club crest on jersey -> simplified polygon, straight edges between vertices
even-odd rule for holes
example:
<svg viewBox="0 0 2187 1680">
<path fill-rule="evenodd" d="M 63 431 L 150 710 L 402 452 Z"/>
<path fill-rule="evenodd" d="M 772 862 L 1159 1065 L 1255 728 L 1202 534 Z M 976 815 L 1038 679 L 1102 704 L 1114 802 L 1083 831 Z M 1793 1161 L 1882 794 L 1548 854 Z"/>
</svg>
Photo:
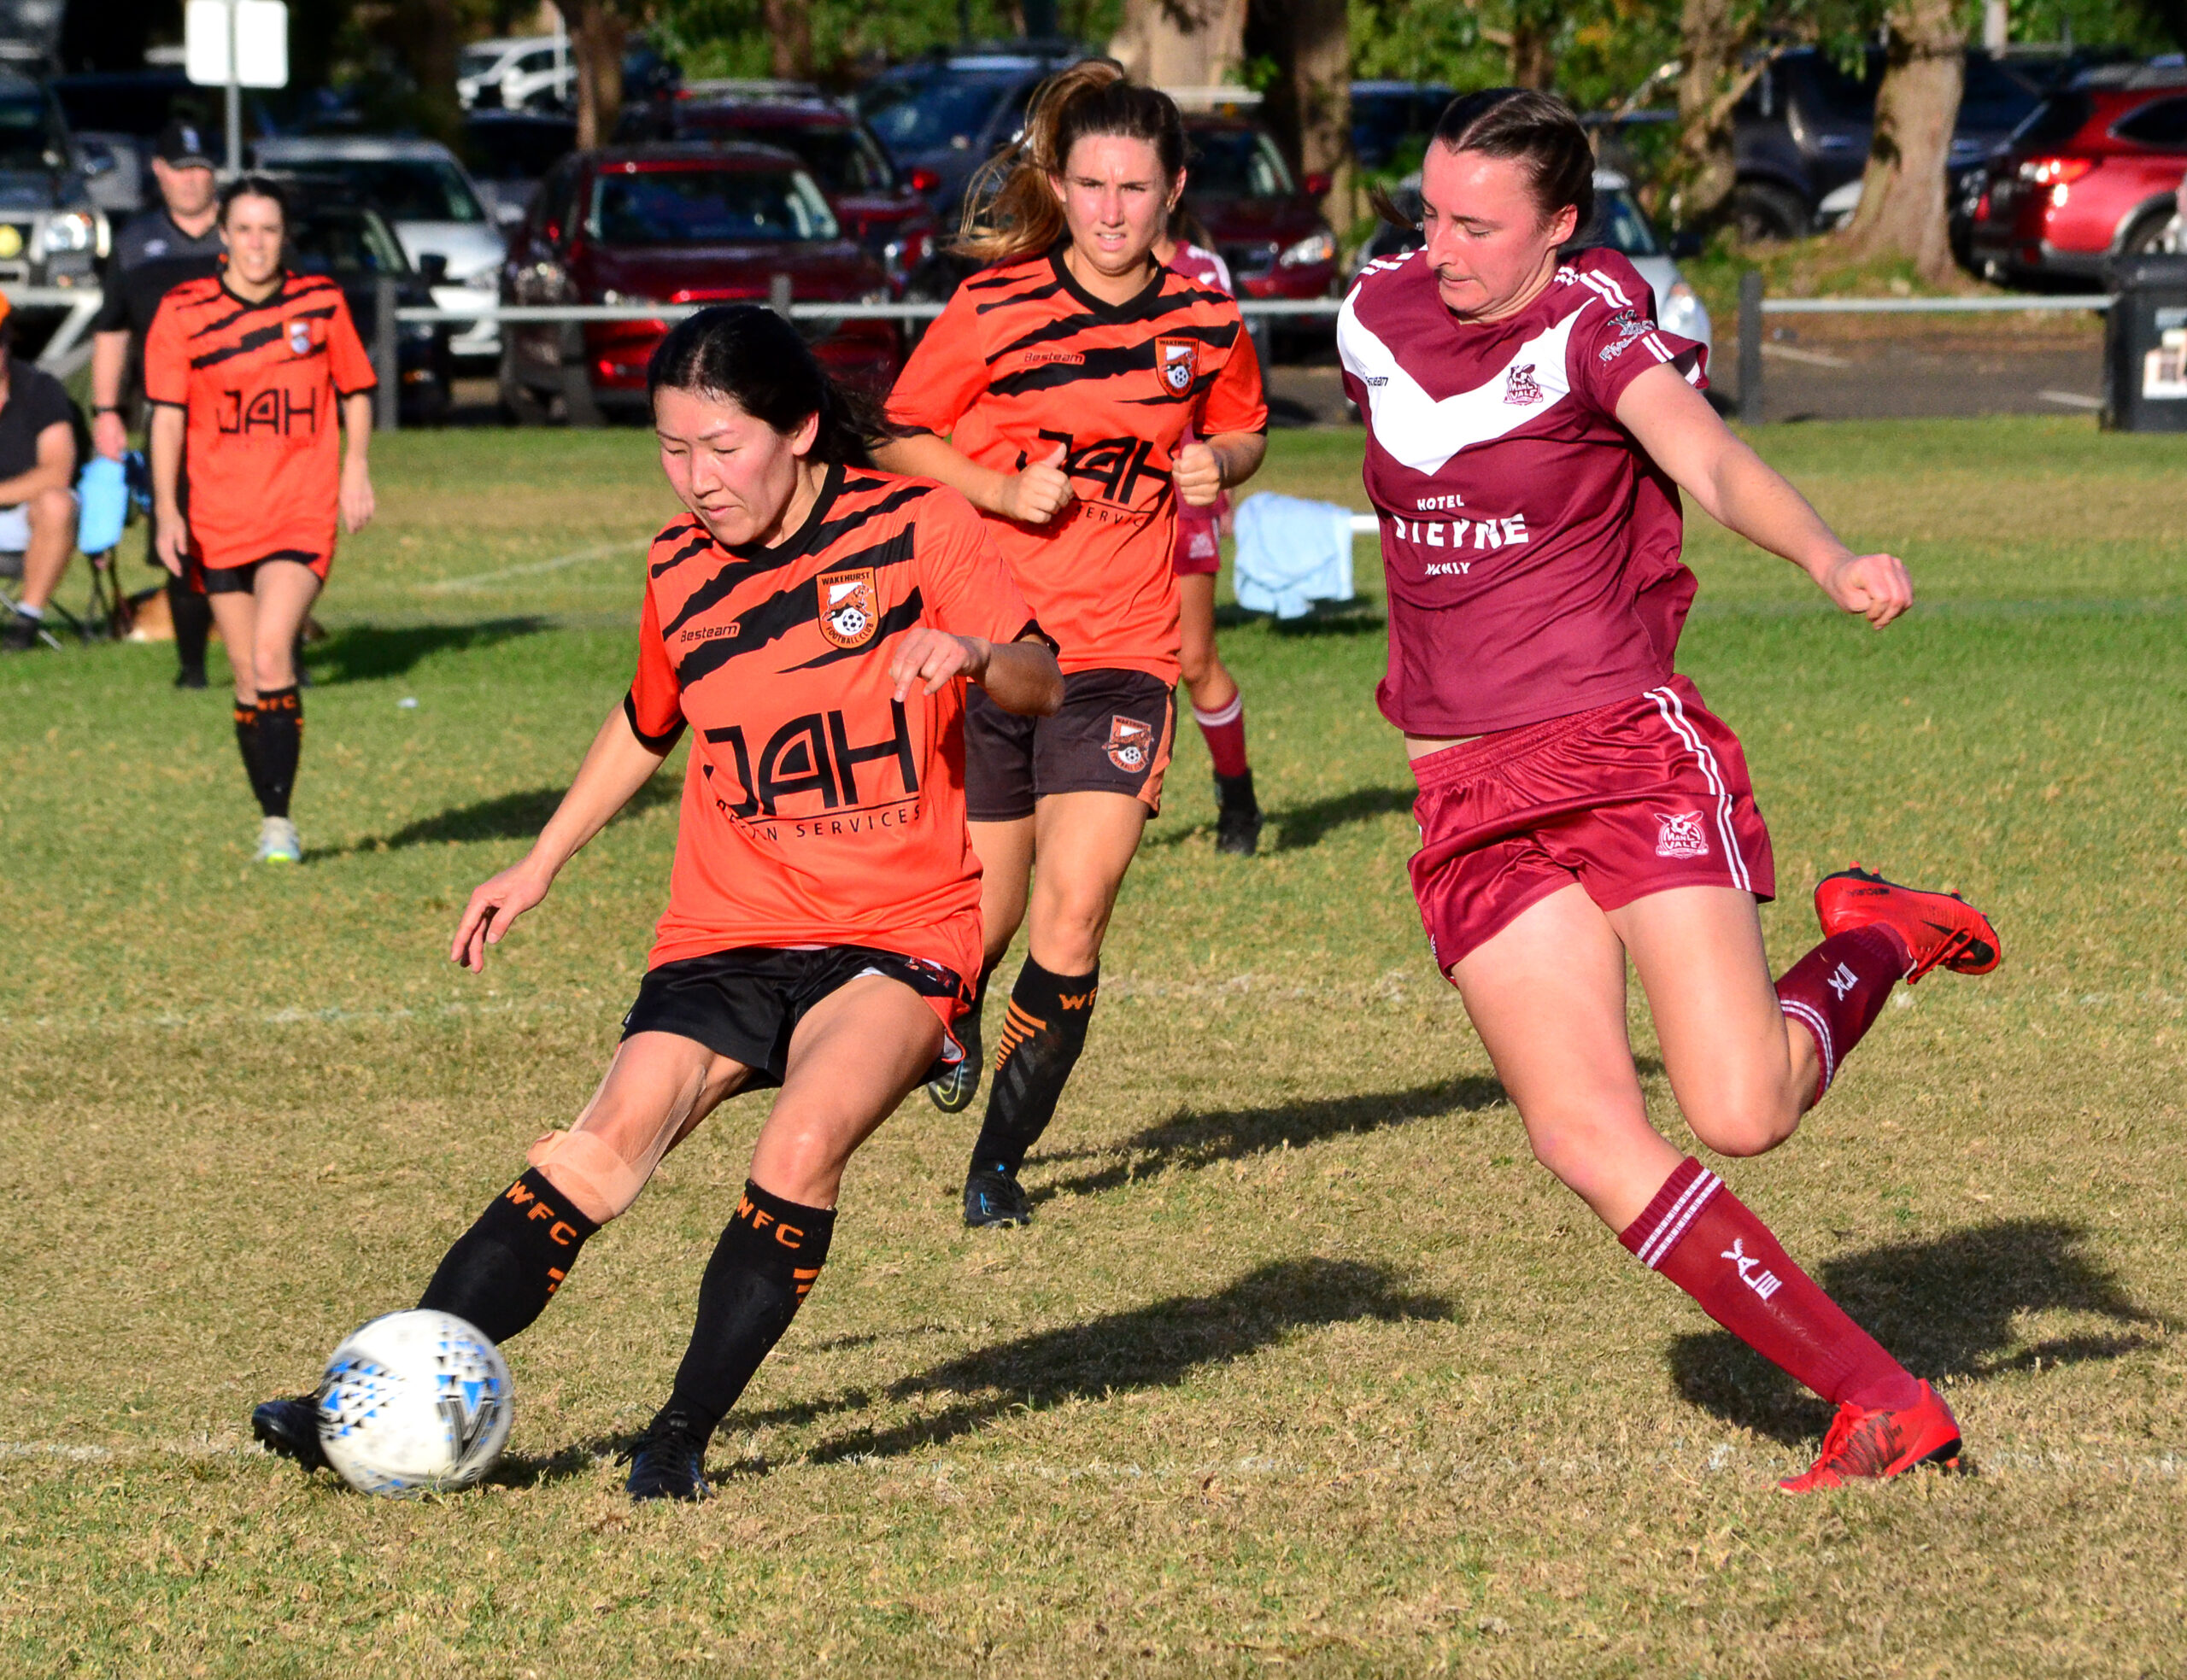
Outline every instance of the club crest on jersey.
<svg viewBox="0 0 2187 1680">
<path fill-rule="evenodd" d="M 1505 403 L 1518 406 L 1529 406 L 1544 401 L 1544 395 L 1535 378 L 1535 365 L 1528 364 L 1512 367 L 1509 370 L 1504 400 Z"/>
<path fill-rule="evenodd" d="M 1709 847 L 1697 813 L 1672 813 L 1658 815 L 1659 836 L 1656 852 L 1658 857 L 1683 859 L 1709 857 Z"/>
<path fill-rule="evenodd" d="M 1189 337 L 1162 337 L 1156 339 L 1158 370 L 1166 388 L 1176 395 L 1183 395 L 1191 389 L 1198 372 L 1199 342 Z"/>
<path fill-rule="evenodd" d="M 1152 725 L 1120 714 L 1112 716 L 1111 734 L 1105 748 L 1109 759 L 1119 770 L 1135 774 L 1146 769 L 1151 761 L 1154 734 Z"/>
<path fill-rule="evenodd" d="M 299 319 L 287 323 L 287 342 L 292 354 L 300 356 L 308 354 L 311 348 L 310 329 L 308 322 Z"/>
<path fill-rule="evenodd" d="M 824 637 L 836 647 L 847 650 L 861 647 L 872 640 L 879 625 L 875 571 L 869 567 L 824 574 L 817 580 L 818 625 Z"/>
</svg>

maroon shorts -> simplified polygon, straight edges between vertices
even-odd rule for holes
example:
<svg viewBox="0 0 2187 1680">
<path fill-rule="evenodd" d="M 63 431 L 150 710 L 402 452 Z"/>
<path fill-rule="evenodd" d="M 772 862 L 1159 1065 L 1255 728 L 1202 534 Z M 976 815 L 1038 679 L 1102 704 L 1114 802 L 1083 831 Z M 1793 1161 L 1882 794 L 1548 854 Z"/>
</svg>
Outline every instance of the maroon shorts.
<svg viewBox="0 0 2187 1680">
<path fill-rule="evenodd" d="M 1206 509 L 1180 509 L 1172 559 L 1174 576 L 1212 575 L 1220 571 L 1219 534 L 1221 514 L 1218 507 L 1211 506 Z"/>
<path fill-rule="evenodd" d="M 1774 896 L 1774 865 L 1767 829 L 1755 803 L 1742 748 L 1731 729 L 1708 711 L 1690 681 L 1679 676 L 1639 696 L 1570 716 L 1482 736 L 1414 760 L 1419 790 L 1414 810 L 1423 840 L 1409 869 L 1434 960 L 1444 974 L 1540 899 L 1576 881 L 1605 912 L 1657 892 L 1688 886 L 1731 887 L 1766 900 Z"/>
</svg>

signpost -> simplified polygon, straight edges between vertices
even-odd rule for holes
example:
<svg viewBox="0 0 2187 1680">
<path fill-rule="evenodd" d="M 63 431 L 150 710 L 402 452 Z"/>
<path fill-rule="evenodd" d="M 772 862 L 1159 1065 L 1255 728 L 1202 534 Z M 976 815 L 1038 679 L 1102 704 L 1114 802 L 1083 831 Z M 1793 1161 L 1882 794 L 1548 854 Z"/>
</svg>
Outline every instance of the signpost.
<svg viewBox="0 0 2187 1680">
<path fill-rule="evenodd" d="M 288 8 L 284 0 L 187 0 L 185 13 L 185 73 L 192 84 L 226 88 L 226 168 L 231 177 L 242 172 L 241 88 L 283 88 L 288 83 Z"/>
</svg>

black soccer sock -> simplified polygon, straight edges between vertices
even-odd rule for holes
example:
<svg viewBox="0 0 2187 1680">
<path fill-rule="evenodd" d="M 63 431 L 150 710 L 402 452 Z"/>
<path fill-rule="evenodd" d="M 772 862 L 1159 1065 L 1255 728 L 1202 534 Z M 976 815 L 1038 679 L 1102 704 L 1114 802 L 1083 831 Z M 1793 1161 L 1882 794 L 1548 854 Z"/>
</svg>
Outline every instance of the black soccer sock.
<svg viewBox="0 0 2187 1680">
<path fill-rule="evenodd" d="M 208 597 L 189 586 L 185 580 L 169 576 L 165 588 L 174 636 L 179 669 L 185 673 L 201 674 L 204 671 L 213 616 Z"/>
<path fill-rule="evenodd" d="M 257 709 L 255 703 L 236 701 L 232 713 L 237 741 L 253 794 L 263 809 L 265 802 L 264 783 L 258 757 Z"/>
<path fill-rule="evenodd" d="M 1014 1174 L 1051 1121 L 1065 1083 L 1082 1051 L 1098 992 L 1099 966 L 1082 976 L 1061 976 L 1047 970 L 1029 957 L 1018 975 L 1008 1002 L 984 1123 L 972 1154 L 971 1168 Z"/>
<path fill-rule="evenodd" d="M 703 1274 L 694 1332 L 663 1416 L 680 1412 L 695 1437 L 706 1440 L 741 1395 L 754 1372 L 785 1332 L 825 1261 L 836 1219 L 835 1210 L 804 1206 L 765 1191 L 748 1180 L 735 1214 L 725 1228 Z"/>
<path fill-rule="evenodd" d="M 297 772 L 303 724 L 300 695 L 294 684 L 279 689 L 261 691 L 257 701 L 258 757 L 261 782 L 259 791 L 262 812 L 268 817 L 286 817 Z"/>
<path fill-rule="evenodd" d="M 531 1168 L 501 1193 L 447 1252 L 418 1303 L 420 1308 L 446 1311 L 468 1321 L 498 1345 L 532 1325 L 574 1264 L 583 1244 L 600 1229 L 536 1168 Z"/>
</svg>

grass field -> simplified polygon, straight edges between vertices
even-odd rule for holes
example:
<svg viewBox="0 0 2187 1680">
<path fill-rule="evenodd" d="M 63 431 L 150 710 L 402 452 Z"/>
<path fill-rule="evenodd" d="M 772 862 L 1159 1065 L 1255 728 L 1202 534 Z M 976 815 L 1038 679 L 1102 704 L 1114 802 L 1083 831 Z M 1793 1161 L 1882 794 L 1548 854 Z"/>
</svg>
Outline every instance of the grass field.
<svg viewBox="0 0 2187 1680">
<path fill-rule="evenodd" d="M 348 1327 L 403 1304 L 528 1145 L 589 1094 L 641 969 L 675 834 L 669 776 L 598 840 L 480 980 L 446 963 L 446 934 L 469 887 L 519 852 L 629 674 L 640 546 L 667 500 L 638 434 L 402 434 L 376 445 L 383 520 L 343 551 L 324 609 L 297 813 L 308 866 L 265 872 L 221 696 L 173 693 L 164 648 L 96 648 L 1 665 L 0 962 L 0 1674 L 2176 1674 L 2187 1607 L 2186 1205 L 2187 442 L 2108 436 L 2073 419 L 1783 428 L 1760 440 L 1852 538 L 1908 557 L 1923 604 L 1885 636 L 1829 614 L 1802 579 L 1699 523 L 1691 549 L 1704 584 L 1681 663 L 1746 740 L 1785 894 L 1764 916 L 1780 963 L 1811 942 L 1810 883 L 1850 858 L 1968 893 L 2003 930 L 2006 967 L 1905 991 L 1798 1139 L 1729 1176 L 1792 1250 L 1955 1406 L 1979 1472 L 1788 1501 L 1773 1482 L 1808 1460 L 1826 1416 L 1631 1259 L 1534 1164 L 1452 993 L 1433 972 L 1406 891 L 1408 777 L 1369 698 L 1382 653 L 1379 606 L 1303 630 L 1229 629 L 1271 828 L 1251 863 L 1215 854 L 1205 753 L 1190 738 L 1117 915 L 1091 1049 L 1029 1177 L 1040 1212 L 1025 1232 L 967 1234 L 955 1207 L 970 1127 L 913 1099 L 853 1166 L 827 1274 L 714 1445 L 711 1505 L 634 1511 L 608 1455 L 663 1395 L 760 1109 L 734 1103 L 677 1155 L 512 1353 L 519 1408 L 511 1454 L 483 1491 L 414 1506 L 369 1501 L 262 1456 L 247 1440 L 251 1403 L 305 1385 Z M 1357 503 L 1357 434 L 1280 434 L 1264 483 Z M 1659 1074 L 1650 1092 L 1665 1129 L 1684 1138 Z"/>
</svg>

